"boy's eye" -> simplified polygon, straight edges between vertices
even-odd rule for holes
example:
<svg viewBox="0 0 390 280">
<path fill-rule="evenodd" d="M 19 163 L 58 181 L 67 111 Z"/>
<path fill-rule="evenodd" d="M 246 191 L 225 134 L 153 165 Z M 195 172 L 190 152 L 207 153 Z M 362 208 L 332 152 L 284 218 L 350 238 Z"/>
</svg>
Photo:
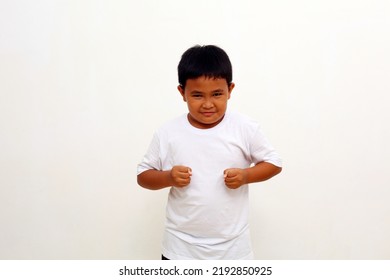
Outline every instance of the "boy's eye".
<svg viewBox="0 0 390 280">
<path fill-rule="evenodd" d="M 222 92 L 217 92 L 212 95 L 214 96 L 221 96 L 222 94 Z"/>
</svg>

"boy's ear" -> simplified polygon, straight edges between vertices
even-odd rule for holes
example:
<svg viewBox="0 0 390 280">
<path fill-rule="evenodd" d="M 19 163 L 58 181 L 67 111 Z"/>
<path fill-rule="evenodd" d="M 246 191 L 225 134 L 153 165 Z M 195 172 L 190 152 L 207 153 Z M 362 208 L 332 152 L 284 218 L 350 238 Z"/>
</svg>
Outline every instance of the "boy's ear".
<svg viewBox="0 0 390 280">
<path fill-rule="evenodd" d="M 235 84 L 234 83 L 230 83 L 228 87 L 228 99 L 230 99 L 231 93 L 233 90 L 235 86 Z"/>
<path fill-rule="evenodd" d="M 183 97 L 183 101 L 187 102 L 186 101 L 186 100 L 184 92 L 184 87 L 183 89 L 182 85 L 178 85 L 177 90 L 178 88 L 178 90 L 182 96 Z"/>
</svg>

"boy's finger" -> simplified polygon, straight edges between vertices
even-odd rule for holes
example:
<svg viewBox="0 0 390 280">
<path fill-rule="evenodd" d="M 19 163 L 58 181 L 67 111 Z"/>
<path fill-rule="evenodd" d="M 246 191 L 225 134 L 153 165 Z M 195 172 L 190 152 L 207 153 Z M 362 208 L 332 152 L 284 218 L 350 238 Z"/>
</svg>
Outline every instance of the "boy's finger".
<svg viewBox="0 0 390 280">
<path fill-rule="evenodd" d="M 177 166 L 177 170 L 182 173 L 188 173 L 190 169 L 189 167 L 183 166 Z"/>
<path fill-rule="evenodd" d="M 236 174 L 236 170 L 234 169 L 227 169 L 226 171 L 225 169 L 224 175 L 225 173 L 225 177 L 234 177 Z"/>
<path fill-rule="evenodd" d="M 192 172 L 191 168 L 188 168 L 188 173 L 191 177 L 192 174 Z"/>
<path fill-rule="evenodd" d="M 224 175 L 225 180 L 227 178 L 235 177 L 234 176 L 234 174 L 232 174 L 232 170 L 225 170 Z"/>
</svg>

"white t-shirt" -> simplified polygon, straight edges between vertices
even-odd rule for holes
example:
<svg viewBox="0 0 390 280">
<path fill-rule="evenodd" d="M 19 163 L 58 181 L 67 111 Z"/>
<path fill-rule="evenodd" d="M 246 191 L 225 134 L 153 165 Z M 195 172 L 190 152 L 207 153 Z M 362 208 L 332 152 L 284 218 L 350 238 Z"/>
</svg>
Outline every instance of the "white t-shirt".
<svg viewBox="0 0 390 280">
<path fill-rule="evenodd" d="M 222 121 L 215 127 L 208 129 L 199 129 L 192 126 L 187 119 L 187 113 L 163 125 L 155 134 L 143 162 L 138 165 L 138 174 L 150 169 L 163 170 L 169 170 L 176 165 L 189 166 L 192 170 L 191 184 L 183 188 L 172 187 L 169 193 L 166 211 L 166 228 L 163 241 L 162 254 L 169 259 L 253 259 L 248 223 L 248 186 L 244 185 L 237 189 L 228 189 L 224 182 L 224 170 L 230 168 L 246 168 L 253 164 L 261 162 L 268 162 L 281 167 L 281 161 L 278 155 L 262 133 L 258 123 L 243 115 L 228 111 Z"/>
</svg>

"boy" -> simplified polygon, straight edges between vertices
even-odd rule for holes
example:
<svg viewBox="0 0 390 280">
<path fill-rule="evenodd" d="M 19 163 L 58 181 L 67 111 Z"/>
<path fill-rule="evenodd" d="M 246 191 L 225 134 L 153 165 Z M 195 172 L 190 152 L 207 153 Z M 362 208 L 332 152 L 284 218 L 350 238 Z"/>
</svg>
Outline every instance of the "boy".
<svg viewBox="0 0 390 280">
<path fill-rule="evenodd" d="M 178 89 L 188 108 L 188 113 L 165 124 L 156 132 L 142 163 L 138 165 L 137 176 L 138 184 L 144 188 L 155 190 L 170 187 L 166 213 L 166 227 L 163 240 L 162 259 L 253 259 L 248 223 L 248 184 L 267 180 L 281 171 L 281 160 L 263 135 L 258 124 L 247 117 L 240 114 L 227 111 L 227 103 L 235 85 L 232 81 L 232 67 L 228 55 L 219 47 L 207 45 L 192 47 L 183 54 L 178 66 L 179 85 Z"/>
</svg>

